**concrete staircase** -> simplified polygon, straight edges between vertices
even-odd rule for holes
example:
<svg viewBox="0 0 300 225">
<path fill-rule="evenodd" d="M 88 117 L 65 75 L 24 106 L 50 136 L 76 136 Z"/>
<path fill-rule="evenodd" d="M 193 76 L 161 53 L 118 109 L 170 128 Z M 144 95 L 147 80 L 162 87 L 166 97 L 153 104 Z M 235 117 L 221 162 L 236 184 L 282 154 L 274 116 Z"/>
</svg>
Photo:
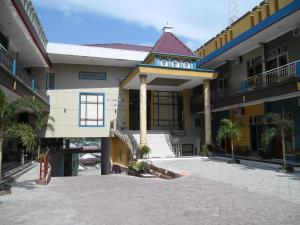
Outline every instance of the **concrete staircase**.
<svg viewBox="0 0 300 225">
<path fill-rule="evenodd" d="M 175 158 L 175 154 L 167 142 L 166 137 L 166 131 L 148 131 L 147 137 L 147 141 L 148 145 L 151 149 L 151 152 L 149 156 L 151 158 Z M 134 137 L 136 140 L 138 144 L 140 140 L 140 136 L 139 132 L 132 131 Z"/>
</svg>

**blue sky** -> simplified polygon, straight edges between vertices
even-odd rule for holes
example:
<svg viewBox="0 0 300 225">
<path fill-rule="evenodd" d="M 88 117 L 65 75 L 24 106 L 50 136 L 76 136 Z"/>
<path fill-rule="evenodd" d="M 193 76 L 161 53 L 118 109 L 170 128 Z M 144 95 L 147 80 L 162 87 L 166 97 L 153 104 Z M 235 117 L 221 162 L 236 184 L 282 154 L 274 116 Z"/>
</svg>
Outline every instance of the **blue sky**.
<svg viewBox="0 0 300 225">
<path fill-rule="evenodd" d="M 142 0 L 33 0 L 34 6 L 42 23 L 43 27 L 50 42 L 66 43 L 73 44 L 117 43 L 126 43 L 148 45 L 152 46 L 162 34 L 161 29 L 167 22 L 174 27 L 174 33 L 179 37 L 193 50 L 199 47 L 227 26 L 229 19 L 229 0 L 152 0 L 148 1 Z M 237 15 L 240 16 L 259 4 L 262 0 L 236 0 L 238 3 L 238 10 Z"/>
</svg>

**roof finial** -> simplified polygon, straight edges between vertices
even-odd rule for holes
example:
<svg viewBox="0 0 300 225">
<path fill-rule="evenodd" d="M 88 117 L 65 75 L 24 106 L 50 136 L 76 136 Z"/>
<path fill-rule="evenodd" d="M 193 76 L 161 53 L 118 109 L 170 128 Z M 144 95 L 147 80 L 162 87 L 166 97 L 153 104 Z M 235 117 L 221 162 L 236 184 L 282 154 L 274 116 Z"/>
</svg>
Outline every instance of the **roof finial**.
<svg viewBox="0 0 300 225">
<path fill-rule="evenodd" d="M 169 22 L 167 21 L 165 26 L 164 26 L 162 30 L 164 31 L 162 32 L 168 32 L 173 33 L 173 27 L 169 25 Z"/>
</svg>

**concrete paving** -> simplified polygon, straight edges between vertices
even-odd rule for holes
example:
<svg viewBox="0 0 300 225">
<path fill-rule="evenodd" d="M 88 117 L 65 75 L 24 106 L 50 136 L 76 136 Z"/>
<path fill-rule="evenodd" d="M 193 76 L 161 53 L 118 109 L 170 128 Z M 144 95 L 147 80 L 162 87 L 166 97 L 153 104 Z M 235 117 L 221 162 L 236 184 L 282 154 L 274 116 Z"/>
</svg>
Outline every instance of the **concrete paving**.
<svg viewBox="0 0 300 225">
<path fill-rule="evenodd" d="M 185 170 L 189 172 L 189 176 L 173 180 L 151 179 L 145 179 L 121 175 L 64 177 L 53 178 L 48 186 L 38 186 L 34 184 L 33 179 L 38 171 L 36 167 L 17 181 L 16 186 L 12 188 L 12 194 L 0 197 L 0 224 L 41 224 L 62 225 L 66 224 L 133 225 L 155 225 L 170 224 L 191 225 L 195 224 L 208 225 L 216 224 L 229 225 L 261 225 L 268 224 L 280 225 L 299 224 L 300 218 L 300 205 L 295 201 L 284 200 L 275 195 L 268 195 L 263 189 L 268 186 L 262 184 L 261 191 L 249 191 L 241 185 L 237 185 L 239 179 L 243 183 L 245 173 L 252 177 L 273 170 L 247 169 L 234 165 L 200 159 L 190 161 L 191 166 L 187 166 L 185 160 L 181 160 L 176 164 L 182 166 L 176 167 L 178 171 Z M 290 185 L 298 184 L 300 180 L 278 175 L 278 180 L 270 181 L 266 178 L 268 184 L 273 182 L 279 185 L 284 181 L 291 180 Z M 159 162 L 172 167 L 173 161 L 161 161 Z M 212 174 L 203 176 L 196 171 L 201 168 L 206 168 L 202 174 Z M 216 173 L 226 177 L 223 181 Z M 223 170 L 213 173 L 209 170 Z M 254 185 L 249 181 L 249 186 Z M 290 187 L 291 193 L 294 187 Z"/>
<path fill-rule="evenodd" d="M 227 164 L 228 158 L 218 157 L 206 158 L 202 158 L 186 158 L 178 159 L 150 160 L 156 165 L 175 172 L 187 171 L 192 176 L 196 176 L 201 178 L 205 178 L 219 182 L 232 185 L 241 189 L 251 192 L 265 195 L 300 204 L 300 174 L 299 170 L 293 173 L 286 173 L 278 172 L 278 168 L 280 165 L 276 164 L 264 163 L 246 160 L 241 160 L 241 164 Z"/>
</svg>

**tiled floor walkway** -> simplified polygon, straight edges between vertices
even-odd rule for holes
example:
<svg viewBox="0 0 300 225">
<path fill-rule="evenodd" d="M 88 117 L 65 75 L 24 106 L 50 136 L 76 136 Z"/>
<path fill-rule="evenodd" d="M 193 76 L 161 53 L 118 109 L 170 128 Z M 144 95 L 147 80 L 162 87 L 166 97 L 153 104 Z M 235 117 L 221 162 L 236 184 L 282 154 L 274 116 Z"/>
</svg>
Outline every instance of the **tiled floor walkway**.
<svg viewBox="0 0 300 225">
<path fill-rule="evenodd" d="M 227 158 L 216 157 L 211 159 L 201 158 L 190 158 L 166 160 L 152 160 L 155 164 L 164 168 L 172 170 L 176 172 L 181 171 L 186 171 L 190 173 L 190 175 L 201 177 L 220 182 L 232 185 L 250 192 L 271 196 L 299 204 L 300 204 L 300 172 L 290 173 L 286 173 L 278 172 L 277 169 L 280 165 L 265 163 L 242 160 L 240 165 L 226 164 Z"/>
<path fill-rule="evenodd" d="M 101 176 L 86 176 L 53 178 L 48 186 L 36 186 L 33 181 L 37 174 L 37 168 L 32 170 L 17 181 L 17 185 L 12 190 L 12 194 L 0 197 L 0 224 L 49 224 L 53 225 L 76 224 L 127 225 L 162 225 L 166 224 L 191 225 L 228 225 L 262 225 L 266 224 L 281 225 L 299 224 L 300 218 L 300 206 L 296 195 L 299 191 L 299 177 L 288 177 L 284 174 L 277 173 L 272 170 L 262 170 L 247 166 L 230 165 L 220 162 L 202 159 L 192 159 L 194 160 L 166 161 L 156 162 L 179 171 L 184 170 L 188 171 L 191 175 L 173 180 L 151 179 L 145 179 L 121 175 Z"/>
</svg>

